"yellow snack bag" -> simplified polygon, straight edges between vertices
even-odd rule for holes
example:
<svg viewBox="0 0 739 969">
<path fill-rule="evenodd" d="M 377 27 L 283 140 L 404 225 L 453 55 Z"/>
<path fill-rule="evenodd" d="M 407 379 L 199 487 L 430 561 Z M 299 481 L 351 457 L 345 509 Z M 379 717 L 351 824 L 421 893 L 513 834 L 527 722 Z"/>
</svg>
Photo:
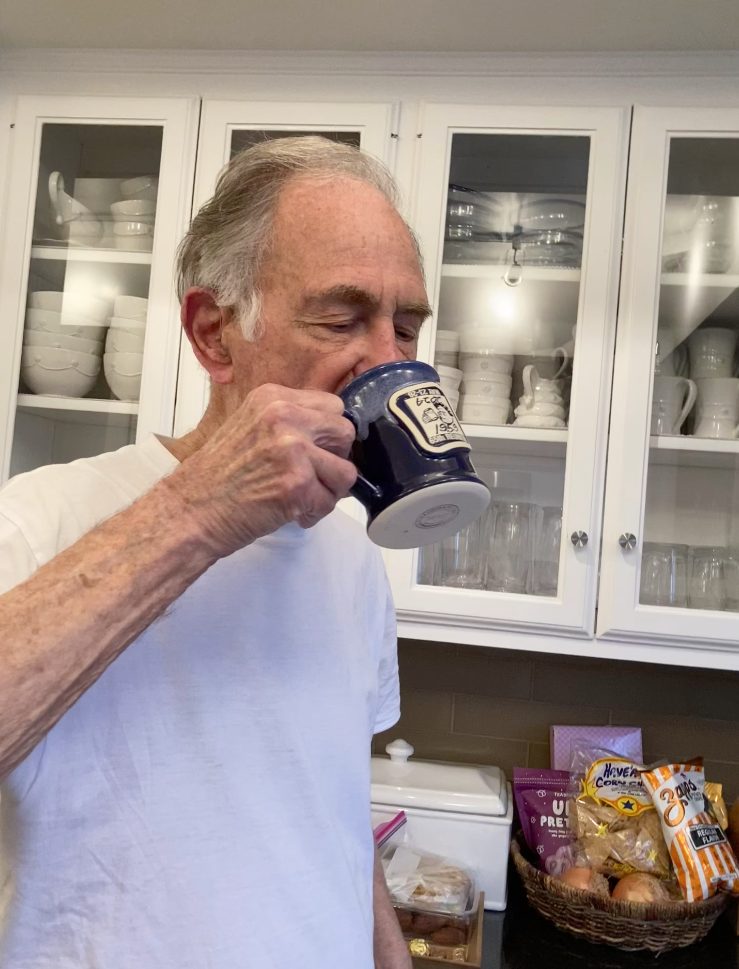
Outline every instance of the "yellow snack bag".
<svg viewBox="0 0 739 969">
<path fill-rule="evenodd" d="M 702 759 L 698 758 L 688 762 L 666 765 L 643 771 L 641 775 L 644 785 L 650 793 L 661 820 L 664 837 L 683 896 L 688 901 L 709 898 L 722 888 L 739 895 L 739 864 L 720 825 L 704 808 L 704 775 Z"/>
</svg>

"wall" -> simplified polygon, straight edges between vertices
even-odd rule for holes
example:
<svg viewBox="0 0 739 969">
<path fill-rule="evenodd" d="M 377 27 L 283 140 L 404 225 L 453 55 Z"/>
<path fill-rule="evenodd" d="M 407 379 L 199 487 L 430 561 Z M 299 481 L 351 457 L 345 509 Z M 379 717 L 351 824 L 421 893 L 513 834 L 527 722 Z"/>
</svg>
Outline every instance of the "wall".
<svg viewBox="0 0 739 969">
<path fill-rule="evenodd" d="M 617 661 L 598 660 L 486 648 L 400 640 L 399 651 L 403 717 L 397 726 L 375 738 L 375 752 L 381 753 L 389 740 L 400 736 L 415 746 L 417 756 L 429 759 L 498 764 L 510 775 L 513 766 L 549 766 L 548 730 L 551 723 L 641 725 L 646 761 L 704 755 L 708 778 L 721 782 L 730 798 L 739 797 L 739 674 Z"/>
</svg>

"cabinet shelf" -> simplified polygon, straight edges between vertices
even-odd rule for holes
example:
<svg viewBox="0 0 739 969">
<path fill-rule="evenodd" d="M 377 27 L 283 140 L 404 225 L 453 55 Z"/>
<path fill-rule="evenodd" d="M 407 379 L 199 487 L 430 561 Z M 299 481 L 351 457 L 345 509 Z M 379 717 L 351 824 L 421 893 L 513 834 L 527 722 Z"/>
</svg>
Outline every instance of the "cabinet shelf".
<svg viewBox="0 0 739 969">
<path fill-rule="evenodd" d="M 503 264 L 488 264 L 444 263 L 442 267 L 442 277 L 459 278 L 492 279 L 500 278 L 508 267 Z M 580 268 L 567 268 L 523 265 L 522 270 L 522 282 L 530 280 L 579 284 L 581 275 Z"/>
<path fill-rule="evenodd" d="M 31 258 L 35 259 L 74 262 L 150 265 L 152 261 L 152 252 L 128 251 L 117 249 L 74 248 L 74 247 L 43 245 L 33 245 L 31 251 Z"/>
<path fill-rule="evenodd" d="M 650 441 L 650 460 L 652 464 L 734 469 L 739 461 L 739 440 L 712 439 L 683 436 L 651 436 Z"/>
<path fill-rule="evenodd" d="M 511 425 L 494 425 L 462 424 L 466 437 L 475 442 L 496 442 L 505 452 L 520 455 L 529 455 L 543 457 L 565 457 L 568 437 L 568 430 L 515 427 Z"/>
<path fill-rule="evenodd" d="M 19 394 L 17 400 L 19 410 L 54 420 L 61 420 L 70 423 L 101 424 L 111 426 L 127 426 L 134 420 L 139 410 L 138 402 L 84 398 L 70 398 L 29 394 Z"/>
</svg>

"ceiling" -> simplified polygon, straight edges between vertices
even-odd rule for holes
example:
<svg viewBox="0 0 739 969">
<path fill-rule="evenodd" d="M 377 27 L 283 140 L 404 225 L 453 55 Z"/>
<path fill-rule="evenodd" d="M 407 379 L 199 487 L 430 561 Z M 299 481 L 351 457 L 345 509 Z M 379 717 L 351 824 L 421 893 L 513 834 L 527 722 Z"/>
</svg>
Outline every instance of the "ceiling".
<svg viewBox="0 0 739 969">
<path fill-rule="evenodd" d="M 93 0 L 0 0 L 0 48 L 58 48 L 330 51 L 574 52 L 739 50 L 739 3 L 735 0 L 505 0 L 307 0 Z"/>
</svg>

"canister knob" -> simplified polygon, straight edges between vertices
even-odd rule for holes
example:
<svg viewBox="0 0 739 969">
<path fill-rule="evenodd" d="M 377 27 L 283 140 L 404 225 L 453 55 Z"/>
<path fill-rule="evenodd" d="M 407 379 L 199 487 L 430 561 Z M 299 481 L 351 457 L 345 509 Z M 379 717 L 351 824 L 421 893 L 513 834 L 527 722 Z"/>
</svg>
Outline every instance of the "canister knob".
<svg viewBox="0 0 739 969">
<path fill-rule="evenodd" d="M 392 762 L 399 763 L 405 763 L 414 754 L 414 747 L 403 739 L 399 738 L 386 745 L 385 750 Z"/>
</svg>

